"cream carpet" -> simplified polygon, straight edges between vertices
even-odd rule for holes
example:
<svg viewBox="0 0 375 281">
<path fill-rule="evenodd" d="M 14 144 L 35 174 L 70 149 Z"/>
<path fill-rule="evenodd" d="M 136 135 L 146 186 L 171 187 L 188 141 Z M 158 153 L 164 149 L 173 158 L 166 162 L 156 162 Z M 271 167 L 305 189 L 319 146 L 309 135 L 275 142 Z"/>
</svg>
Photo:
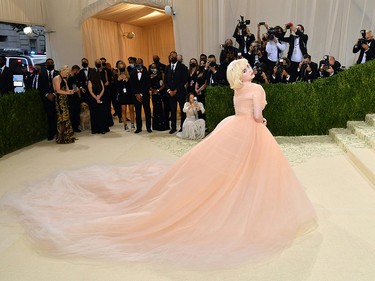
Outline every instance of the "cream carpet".
<svg viewBox="0 0 375 281">
<path fill-rule="evenodd" d="M 244 280 L 259 281 L 353 281 L 375 280 L 375 189 L 354 167 L 344 154 L 328 136 L 312 136 L 310 137 L 281 137 L 277 139 L 314 204 L 319 215 L 319 228 L 313 233 L 297 241 L 280 256 L 265 264 L 252 265 L 223 270 L 193 271 L 167 266 L 120 263 L 82 259 L 64 259 L 45 255 L 32 245 L 19 225 L 0 224 L 0 281 L 11 281 L 115 281 L 119 280 L 142 281 L 191 281 L 229 280 L 238 281 Z M 0 196 L 8 191 L 21 188 L 25 183 L 36 180 L 64 169 L 70 169 L 95 164 L 124 164 L 146 159 L 160 159 L 174 161 L 198 142 L 178 139 L 167 132 L 154 132 L 150 134 L 144 131 L 138 135 L 124 131 L 122 125 L 116 123 L 109 134 L 103 135 L 92 135 L 87 132 L 77 134 L 78 140 L 75 144 L 65 145 L 58 145 L 53 142 L 43 141 L 0 158 Z"/>
</svg>

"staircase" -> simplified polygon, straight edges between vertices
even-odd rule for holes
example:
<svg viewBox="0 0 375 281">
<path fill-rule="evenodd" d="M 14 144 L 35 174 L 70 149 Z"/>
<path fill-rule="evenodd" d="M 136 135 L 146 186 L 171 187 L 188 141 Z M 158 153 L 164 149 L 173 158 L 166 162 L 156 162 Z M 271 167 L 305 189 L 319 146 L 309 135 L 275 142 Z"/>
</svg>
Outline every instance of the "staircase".
<svg viewBox="0 0 375 281">
<path fill-rule="evenodd" d="M 365 120 L 366 121 L 347 121 L 347 128 L 336 128 L 329 130 L 329 134 L 335 141 L 347 154 L 354 164 L 374 186 L 375 184 L 375 114 L 367 114 Z"/>
</svg>

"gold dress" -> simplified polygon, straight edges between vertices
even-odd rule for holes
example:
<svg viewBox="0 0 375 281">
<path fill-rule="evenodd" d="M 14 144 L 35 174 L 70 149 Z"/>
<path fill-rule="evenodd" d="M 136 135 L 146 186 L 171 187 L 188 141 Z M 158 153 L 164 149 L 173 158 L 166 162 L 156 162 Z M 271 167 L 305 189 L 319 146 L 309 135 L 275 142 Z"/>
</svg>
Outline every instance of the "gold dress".
<svg viewBox="0 0 375 281">
<path fill-rule="evenodd" d="M 57 133 L 56 142 L 60 144 L 64 144 L 71 143 L 75 142 L 75 139 L 70 119 L 68 103 L 68 96 L 64 94 L 60 94 L 56 93 L 56 101 L 55 106 L 56 104 L 57 120 Z M 65 91 L 67 88 L 67 84 L 64 78 L 60 74 L 61 80 L 60 88 Z"/>
</svg>

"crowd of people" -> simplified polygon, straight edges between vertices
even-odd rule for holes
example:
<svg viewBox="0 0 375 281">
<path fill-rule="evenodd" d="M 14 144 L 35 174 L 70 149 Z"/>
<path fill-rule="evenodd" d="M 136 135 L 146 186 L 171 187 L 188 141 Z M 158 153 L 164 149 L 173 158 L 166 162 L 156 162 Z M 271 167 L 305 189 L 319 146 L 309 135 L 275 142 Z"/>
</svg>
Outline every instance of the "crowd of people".
<svg viewBox="0 0 375 281">
<path fill-rule="evenodd" d="M 240 47 L 234 47 L 232 39 L 227 39 L 223 45 L 218 64 L 215 55 L 200 54 L 199 59 L 191 58 L 186 66 L 181 55 L 170 51 L 168 64 L 163 64 L 158 55 L 153 55 L 153 63 L 146 68 L 142 58 L 129 57 L 127 61 L 118 60 L 113 68 L 104 57 L 95 60 L 94 66 L 90 68 L 89 61 L 82 57 L 81 66 L 75 65 L 70 68 L 64 66 L 57 72 L 53 59 L 48 58 L 43 68 L 36 66 L 32 73 L 24 72 L 24 81 L 26 89 L 36 89 L 40 92 L 48 119 L 48 140 L 56 139 L 57 143 L 70 143 L 75 141 L 74 132 L 80 132 L 82 128 L 81 119 L 81 103 L 88 104 L 92 134 L 104 134 L 110 131 L 110 127 L 114 125 L 113 116 L 117 116 L 120 123 L 124 124 L 124 131 L 140 133 L 143 127 L 142 116 L 143 108 L 147 132 L 169 130 L 170 135 L 177 132 L 177 118 L 178 106 L 181 113 L 181 121 L 177 136 L 189 139 L 199 139 L 205 137 L 205 94 L 207 86 L 229 86 L 226 74 L 227 67 L 234 59 L 245 58 L 253 68 L 255 76 L 253 81 L 257 83 L 292 83 L 298 81 L 312 82 L 320 77 L 332 76 L 342 71 L 342 66 L 333 56 L 327 55 L 318 63 L 313 62 L 307 50 L 308 37 L 302 25 L 286 24 L 284 28 L 277 26 L 273 28 L 263 22 L 258 24 L 257 36 L 251 33 L 247 24 L 237 24 L 233 36 Z M 364 63 L 375 58 L 375 45 L 372 32 L 363 30 L 362 36 L 353 47 L 353 53 L 360 53 L 357 63 Z M 5 57 L 0 56 L 0 76 L 1 94 L 12 87 L 9 83 L 10 72 L 5 65 Z M 260 33 L 263 26 L 266 32 Z"/>
</svg>

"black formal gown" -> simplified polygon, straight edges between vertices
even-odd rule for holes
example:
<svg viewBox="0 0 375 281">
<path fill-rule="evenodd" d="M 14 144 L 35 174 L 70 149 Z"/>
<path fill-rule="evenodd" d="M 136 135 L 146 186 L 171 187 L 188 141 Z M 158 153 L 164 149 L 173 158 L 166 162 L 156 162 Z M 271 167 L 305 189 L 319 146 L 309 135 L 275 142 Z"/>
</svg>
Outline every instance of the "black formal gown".
<svg viewBox="0 0 375 281">
<path fill-rule="evenodd" d="M 166 94 L 165 88 L 159 92 L 155 92 L 155 90 L 157 90 L 161 88 L 163 84 L 163 82 L 162 75 L 159 73 L 155 75 L 151 75 L 150 79 L 151 87 L 153 91 L 152 96 L 153 112 L 152 127 L 154 130 L 163 131 L 168 129 L 165 115 L 163 98 Z"/>
</svg>

